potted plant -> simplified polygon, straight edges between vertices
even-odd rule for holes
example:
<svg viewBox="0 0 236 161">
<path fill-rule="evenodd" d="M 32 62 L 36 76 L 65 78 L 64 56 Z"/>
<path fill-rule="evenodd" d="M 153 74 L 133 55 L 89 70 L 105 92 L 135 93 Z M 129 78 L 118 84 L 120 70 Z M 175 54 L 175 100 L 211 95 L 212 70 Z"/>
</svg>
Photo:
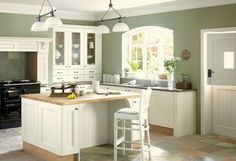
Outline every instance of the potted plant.
<svg viewBox="0 0 236 161">
<path fill-rule="evenodd" d="M 139 66 L 138 62 L 137 62 L 133 60 L 131 61 L 127 61 L 129 65 L 132 72 L 131 75 L 131 77 L 134 77 L 135 76 Z"/>
<path fill-rule="evenodd" d="M 190 78 L 189 74 L 185 73 L 180 73 L 182 74 L 179 74 L 178 78 L 178 82 L 176 84 L 176 88 L 179 89 L 192 89 L 191 79 Z"/>
<path fill-rule="evenodd" d="M 168 74 L 168 87 L 173 87 L 173 73 L 177 66 L 178 62 L 182 61 L 181 60 L 181 58 L 179 57 L 172 57 L 174 58 L 164 60 L 164 66 L 165 70 Z"/>
</svg>

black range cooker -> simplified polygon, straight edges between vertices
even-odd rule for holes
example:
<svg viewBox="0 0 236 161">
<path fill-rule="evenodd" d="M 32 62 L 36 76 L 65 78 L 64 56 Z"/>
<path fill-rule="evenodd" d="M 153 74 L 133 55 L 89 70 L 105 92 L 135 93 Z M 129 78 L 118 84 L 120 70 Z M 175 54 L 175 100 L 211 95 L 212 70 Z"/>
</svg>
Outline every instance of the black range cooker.
<svg viewBox="0 0 236 161">
<path fill-rule="evenodd" d="M 35 82 L 28 80 L 11 80 L 7 81 L 0 81 L 0 129 L 3 129 L 15 127 L 20 127 L 21 125 L 21 99 L 20 95 L 22 94 L 35 93 L 40 93 L 40 84 L 39 82 Z"/>
</svg>

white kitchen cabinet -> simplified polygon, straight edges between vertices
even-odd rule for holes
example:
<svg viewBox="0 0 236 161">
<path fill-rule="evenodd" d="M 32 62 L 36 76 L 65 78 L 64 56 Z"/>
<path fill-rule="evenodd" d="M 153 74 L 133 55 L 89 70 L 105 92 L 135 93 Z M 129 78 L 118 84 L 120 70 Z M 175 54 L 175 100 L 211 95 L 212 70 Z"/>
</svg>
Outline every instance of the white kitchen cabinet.
<svg viewBox="0 0 236 161">
<path fill-rule="evenodd" d="M 87 26 L 80 26 L 64 25 L 63 28 L 59 28 L 54 30 L 53 65 L 53 82 L 56 83 L 60 82 L 63 80 L 67 82 L 86 81 L 96 80 L 100 80 L 101 70 L 101 34 L 97 34 L 95 31 L 95 27 Z"/>
<path fill-rule="evenodd" d="M 149 123 L 153 125 L 156 125 L 164 127 L 173 128 L 174 110 L 174 92 L 158 91 L 152 91 L 151 100 L 150 98 L 149 116 Z"/>
<path fill-rule="evenodd" d="M 40 102 L 35 102 L 33 103 L 37 103 L 37 107 L 39 111 L 38 115 L 38 122 L 39 126 L 38 130 L 39 136 L 38 140 L 40 141 L 38 143 L 42 148 L 47 149 L 47 150 L 57 154 L 61 153 L 61 148 L 60 148 L 62 145 L 61 139 L 62 135 L 61 133 L 62 127 L 62 120 L 61 116 L 62 108 L 60 108 L 60 106 L 52 104 Z"/>
<path fill-rule="evenodd" d="M 85 104 L 71 105 L 67 105 L 63 106 L 59 105 L 22 98 L 22 112 L 23 136 L 22 134 L 23 140 L 46 150 L 54 153 L 60 156 L 64 156 L 73 154 L 78 153 L 81 148 L 85 148 L 103 144 L 106 144 L 108 141 L 108 136 L 107 103 L 105 102 Z M 86 87 L 85 85 L 80 87 Z"/>
<path fill-rule="evenodd" d="M 64 155 L 68 155 L 70 154 L 77 153 L 79 148 L 79 133 L 83 133 L 83 129 L 80 128 L 80 129 L 76 127 L 82 127 L 78 125 L 82 124 L 79 122 L 82 121 L 80 116 L 82 115 L 81 111 L 82 109 L 83 108 L 78 105 L 73 105 L 69 106 L 65 107 L 67 108 L 63 108 L 63 130 L 63 151 Z"/>
<path fill-rule="evenodd" d="M 95 32 L 97 30 L 91 29 L 86 29 L 84 30 L 85 42 L 86 46 L 84 51 L 85 55 L 84 60 L 84 68 L 87 69 L 97 69 L 99 67 L 99 63 L 101 58 L 100 57 L 101 49 L 101 45 L 99 45 L 99 42 L 101 42 L 101 36 Z"/>
<path fill-rule="evenodd" d="M 173 129 L 174 133 L 174 136 L 181 136 L 195 134 L 196 132 L 196 91 L 168 91 L 152 90 L 150 101 L 149 112 L 149 124 Z M 124 91 L 129 92 L 136 92 L 140 93 L 142 89 L 115 86 L 101 85 L 101 89 L 110 90 Z M 134 108 L 138 108 L 140 99 L 129 99 L 130 106 Z M 134 137 L 135 139 L 135 134 Z"/>
<path fill-rule="evenodd" d="M 36 145 L 37 143 L 38 145 L 38 120 L 38 109 L 34 103 L 34 101 L 30 100 L 25 101 L 25 99 L 22 99 L 22 107 L 25 107 L 23 108 L 22 109 L 22 127 L 25 127 L 22 129 L 22 133 L 24 134 L 22 137 L 23 140 L 30 142 Z"/>
</svg>

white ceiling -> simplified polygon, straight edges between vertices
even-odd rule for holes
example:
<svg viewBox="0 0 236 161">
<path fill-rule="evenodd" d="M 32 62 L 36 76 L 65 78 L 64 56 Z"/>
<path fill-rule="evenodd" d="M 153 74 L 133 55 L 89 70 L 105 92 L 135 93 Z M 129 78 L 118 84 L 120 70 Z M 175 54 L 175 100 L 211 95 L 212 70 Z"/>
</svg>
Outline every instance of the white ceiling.
<svg viewBox="0 0 236 161">
<path fill-rule="evenodd" d="M 235 4 L 236 0 L 112 0 L 113 6 L 116 9 L 124 16 L 130 17 L 131 16 L 145 15 L 149 14 L 166 12 L 189 9 L 206 7 L 211 6 L 215 6 L 227 4 Z M 108 8 L 109 0 L 50 0 L 52 4 L 57 9 L 56 16 L 67 19 L 88 20 L 99 20 L 100 18 Z M 11 13 L 29 14 L 33 15 L 37 15 L 43 0 L 0 0 L 0 12 Z M 109 12 L 108 17 L 114 17 L 114 12 Z M 45 12 L 49 10 L 47 3 L 44 9 Z"/>
<path fill-rule="evenodd" d="M 88 12 L 94 12 L 92 13 L 104 11 L 108 8 L 109 0 L 50 0 L 53 6 L 54 6 L 59 10 L 79 11 Z M 157 4 L 163 3 L 171 1 L 176 1 L 174 0 L 113 0 L 112 2 L 114 6 L 114 8 L 119 9 L 131 8 L 136 7 L 148 5 Z M 41 5 L 43 0 L 1 0 L 1 2 L 10 3 L 22 4 L 27 5 Z"/>
</svg>

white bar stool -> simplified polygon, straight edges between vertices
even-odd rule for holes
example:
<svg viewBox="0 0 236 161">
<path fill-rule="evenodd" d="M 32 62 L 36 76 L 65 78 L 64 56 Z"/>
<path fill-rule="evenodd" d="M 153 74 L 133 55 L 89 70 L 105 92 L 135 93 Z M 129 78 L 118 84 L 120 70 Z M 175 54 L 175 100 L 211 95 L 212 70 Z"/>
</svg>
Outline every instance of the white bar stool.
<svg viewBox="0 0 236 161">
<path fill-rule="evenodd" d="M 123 150 L 123 155 L 125 155 L 125 151 L 127 150 L 132 151 L 137 151 L 141 152 L 141 161 L 144 161 L 144 152 L 149 152 L 149 158 L 151 161 L 151 146 L 149 129 L 148 118 L 148 112 L 149 102 L 152 90 L 149 86 L 147 90 L 142 90 L 141 94 L 139 107 L 138 109 L 130 108 L 123 108 L 117 111 L 114 115 L 114 161 L 117 161 L 117 150 Z M 135 143 L 134 142 L 126 140 L 125 133 L 126 130 L 135 131 L 139 131 L 140 140 L 139 145 L 140 143 L 140 148 L 132 148 L 132 143 Z M 130 120 L 131 122 L 127 128 L 126 124 L 126 120 Z M 123 136 L 119 137 L 118 136 L 118 131 L 121 130 Z M 144 143 L 145 135 L 145 131 L 147 135 L 147 143 Z M 130 148 L 126 147 L 126 144 L 130 144 Z M 134 123 L 134 120 L 137 120 L 138 123 Z M 136 126 L 131 126 L 134 125 Z"/>
</svg>

